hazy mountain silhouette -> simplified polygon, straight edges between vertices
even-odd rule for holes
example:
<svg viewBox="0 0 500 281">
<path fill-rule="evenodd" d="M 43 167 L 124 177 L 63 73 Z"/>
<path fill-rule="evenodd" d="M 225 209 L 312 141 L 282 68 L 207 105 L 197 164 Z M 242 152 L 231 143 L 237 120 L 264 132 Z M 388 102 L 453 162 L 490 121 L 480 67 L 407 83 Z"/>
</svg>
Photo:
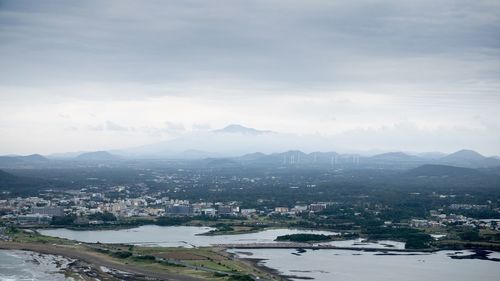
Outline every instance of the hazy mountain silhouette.
<svg viewBox="0 0 500 281">
<path fill-rule="evenodd" d="M 438 159 L 422 157 L 419 155 L 413 155 L 402 152 L 392 152 L 379 154 L 369 157 L 352 154 L 341 154 L 334 152 L 313 152 L 308 154 L 298 150 L 293 150 L 284 152 L 268 154 L 260 153 L 250 153 L 233 159 L 245 164 L 264 165 L 278 165 L 287 166 L 291 165 L 304 166 L 308 165 L 329 167 L 346 168 L 363 168 L 376 169 L 380 168 L 391 169 L 408 169 L 415 168 L 422 165 L 431 164 L 440 166 L 437 164 L 461 167 L 476 168 L 483 168 L 500 166 L 500 161 L 492 157 L 488 158 L 474 152 L 469 151 L 456 153 Z"/>
<path fill-rule="evenodd" d="M 174 139 L 153 144 L 120 150 L 87 152 L 68 158 L 76 153 L 59 153 L 67 158 L 56 158 L 48 159 L 38 154 L 23 156 L 0 156 L 0 168 L 43 167 L 49 165 L 56 167 L 64 166 L 65 160 L 85 161 L 89 163 L 94 162 L 133 159 L 152 159 L 201 160 L 211 158 L 203 163 L 223 163 L 227 165 L 235 164 L 274 166 L 305 166 L 340 169 L 411 169 L 426 164 L 443 165 L 472 168 L 489 168 L 500 167 L 500 159 L 496 157 L 486 157 L 472 150 L 461 150 L 448 155 L 437 152 L 411 154 L 398 151 L 383 153 L 372 156 L 368 156 L 356 154 L 342 154 L 328 150 L 318 151 L 325 147 L 330 148 L 329 139 L 316 136 L 301 136 L 277 133 L 272 131 L 255 129 L 236 124 L 232 124 L 223 128 L 209 131 L 196 131 Z M 215 161 L 214 158 L 227 159 L 223 161 Z M 304 151 L 317 151 L 309 153 Z"/>
<path fill-rule="evenodd" d="M 30 155 L 22 157 L 21 158 L 26 161 L 37 161 L 44 162 L 49 161 L 49 159 L 39 154 L 34 154 Z"/>
<path fill-rule="evenodd" d="M 23 163 L 23 160 L 18 157 L 10 156 L 0 156 L 0 166 L 5 166 L 21 164 Z"/>
<path fill-rule="evenodd" d="M 17 177 L 13 175 L 2 170 L 0 170 L 0 182 L 2 182 L 9 181 L 17 179 Z"/>
<path fill-rule="evenodd" d="M 389 153 L 384 153 L 375 155 L 370 158 L 373 159 L 377 159 L 391 161 L 400 161 L 402 160 L 404 161 L 418 159 L 420 158 L 414 155 L 410 155 L 403 152 L 387 152 Z"/>
<path fill-rule="evenodd" d="M 13 166 L 11 165 L 24 166 L 28 166 L 37 165 L 49 162 L 50 160 L 47 158 L 39 154 L 31 154 L 33 155 L 23 156 L 0 156 L 0 166 L 4 167 Z"/>
<path fill-rule="evenodd" d="M 445 165 L 439 165 L 427 164 L 416 168 L 412 169 L 407 172 L 408 175 L 420 177 L 480 177 L 485 175 L 476 169 L 460 167 Z"/>
<path fill-rule="evenodd" d="M 356 155 L 346 154 L 341 154 L 334 152 L 317 152 L 307 153 L 297 150 L 291 150 L 289 151 L 269 154 L 257 153 L 253 153 L 234 158 L 237 161 L 245 165 L 266 166 L 283 166 L 281 167 L 289 166 L 306 167 L 329 168 L 349 168 L 355 167 L 361 163 L 359 161 L 360 157 Z"/>
<path fill-rule="evenodd" d="M 440 159 L 439 158 L 439 163 L 452 165 L 466 167 L 473 167 L 477 168 L 486 167 L 500 166 L 500 160 L 493 157 L 486 157 L 477 152 L 472 150 L 468 150 L 464 149 L 448 155 Z"/>
<path fill-rule="evenodd" d="M 173 158 L 186 159 L 200 159 L 217 157 L 218 155 L 215 153 L 204 151 L 192 149 L 189 149 L 177 154 L 178 155 L 173 155 Z"/>
<path fill-rule="evenodd" d="M 22 193 L 37 194 L 40 189 L 47 188 L 59 187 L 61 185 L 49 180 L 44 179 L 21 176 L 14 175 L 10 173 L 0 170 L 0 190 L 4 191 L 8 191 L 14 194 Z"/>
<path fill-rule="evenodd" d="M 429 159 L 439 159 L 444 157 L 448 155 L 446 153 L 438 152 L 422 152 L 417 154 L 416 155 L 422 158 Z"/>
<path fill-rule="evenodd" d="M 188 159 L 198 159 L 218 157 L 220 158 L 229 157 L 233 158 L 257 152 L 263 153 L 268 155 L 267 159 L 259 159 L 259 161 L 269 162 L 271 158 L 282 159 L 275 162 L 312 163 L 329 163 L 339 161 L 348 162 L 382 168 L 396 164 L 401 164 L 403 168 L 414 167 L 424 164 L 445 164 L 468 167 L 483 167 L 500 166 L 500 160 L 493 158 L 487 158 L 473 151 L 464 150 L 448 155 L 436 152 L 412 155 L 401 152 L 394 152 L 384 153 L 370 157 L 353 154 L 328 155 L 332 152 L 318 152 L 312 155 L 294 155 L 290 151 L 331 151 L 336 149 L 332 145 L 332 138 L 309 135 L 303 136 L 279 133 L 267 130 L 260 130 L 236 124 L 232 124 L 223 128 L 210 131 L 196 131 L 177 138 L 153 144 L 113 151 L 114 154 L 134 158 L 165 158 Z M 288 155 L 273 155 L 280 151 L 287 151 Z M 242 157 L 239 161 L 246 161 Z M 257 159 L 246 159 L 256 161 Z"/>
<path fill-rule="evenodd" d="M 211 131 L 217 133 L 228 133 L 232 134 L 236 133 L 238 134 L 253 135 L 257 135 L 273 133 L 272 131 L 264 130 L 259 130 L 252 128 L 247 127 L 237 124 L 232 124 L 220 129 Z"/>
<path fill-rule="evenodd" d="M 119 160 L 119 157 L 110 153 L 106 151 L 97 151 L 93 152 L 89 152 L 83 153 L 79 155 L 75 158 L 75 160 L 86 161 L 110 161 Z"/>
<path fill-rule="evenodd" d="M 163 141 L 158 143 L 114 151 L 113 152 L 117 154 L 129 157 L 162 158 L 168 157 L 173 158 L 178 158 L 184 156 L 190 159 L 212 157 L 234 157 L 253 152 L 260 151 L 268 153 L 289 148 L 296 146 L 297 141 L 287 135 L 265 130 L 259 130 L 235 124 L 233 124 L 220 129 L 209 131 L 201 131 L 193 132 L 171 140 Z M 190 153 L 194 151 L 200 151 L 204 153 Z"/>
<path fill-rule="evenodd" d="M 485 157 L 479 153 L 475 151 L 471 150 L 463 149 L 448 155 L 442 158 L 443 161 L 480 161 L 484 159 Z"/>
</svg>

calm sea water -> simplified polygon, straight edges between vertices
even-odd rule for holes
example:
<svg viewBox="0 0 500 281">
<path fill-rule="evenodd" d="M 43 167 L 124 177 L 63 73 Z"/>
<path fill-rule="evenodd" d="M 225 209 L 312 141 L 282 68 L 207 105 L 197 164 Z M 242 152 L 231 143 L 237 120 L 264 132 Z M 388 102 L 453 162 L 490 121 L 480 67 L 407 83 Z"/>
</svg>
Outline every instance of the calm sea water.
<svg viewBox="0 0 500 281">
<path fill-rule="evenodd" d="M 273 243 L 277 236 L 290 234 L 303 233 L 310 233 L 330 235 L 336 234 L 335 232 L 291 229 L 271 229 L 255 233 L 232 235 L 202 236 L 197 234 L 205 233 L 213 229 L 208 227 L 174 226 L 162 226 L 148 225 L 130 229 L 108 230 L 93 230 L 79 231 L 64 229 L 38 230 L 41 234 L 51 236 L 92 243 L 100 242 L 103 243 L 124 243 L 161 246 L 170 247 L 193 247 L 208 246 L 216 244 L 233 244 L 256 243 Z M 346 241 L 336 241 L 321 244 L 334 244 L 340 246 L 369 247 L 386 247 L 390 245 L 395 248 L 404 248 L 404 243 L 392 241 L 381 241 L 378 243 L 361 243 L 361 240 L 350 240 Z"/>
<path fill-rule="evenodd" d="M 130 229 L 77 231 L 65 229 L 38 230 L 41 234 L 51 236 L 65 238 L 83 242 L 120 243 L 125 243 L 151 245 L 156 245 L 170 247 L 192 247 L 209 246 L 215 244 L 242 243 L 272 243 L 277 236 L 296 233 L 304 233 L 335 234 L 334 232 L 318 231 L 308 231 L 293 229 L 271 229 L 256 233 L 252 233 L 236 235 L 203 236 L 198 234 L 205 233 L 213 229 L 208 227 L 174 226 L 163 226 L 147 225 Z"/>
<path fill-rule="evenodd" d="M 445 280 L 462 281 L 476 280 L 487 281 L 500 281 L 500 263 L 491 261 L 479 260 L 456 260 L 449 257 L 450 252 L 443 251 L 436 253 L 403 253 L 399 255 L 382 255 L 376 252 L 351 251 L 343 250 L 309 250 L 303 253 L 287 249 L 264 249 L 248 250 L 230 250 L 242 257 L 261 259 L 264 265 L 278 271 L 284 275 L 295 276 L 294 280 L 304 280 L 304 278 L 314 278 L 314 280 L 334 281 L 441 281 Z M 188 227 L 184 226 L 170 227 L 154 226 L 150 225 L 131 229 L 88 231 L 76 231 L 65 229 L 39 230 L 41 234 L 87 242 L 122 243 L 176 247 L 190 247 L 207 246 L 215 244 L 260 243 L 272 243 L 277 236 L 281 235 L 305 232 L 323 234 L 334 234 L 333 232 L 319 231 L 309 231 L 293 229 L 273 229 L 255 233 L 237 235 L 203 236 L 196 235 L 212 229 L 207 227 Z M 363 243 L 359 240 L 328 242 L 340 246 L 371 247 L 390 248 L 404 248 L 404 243 L 389 241 L 380 241 L 376 243 Z M 495 252 L 490 257 L 499 257 L 500 253 Z"/>
<path fill-rule="evenodd" d="M 432 281 L 468 281 L 472 280 L 491 281 L 500 281 L 500 262 L 477 260 L 464 260 L 451 259 L 448 255 L 455 252 L 445 251 L 430 254 L 424 253 L 406 253 L 402 255 L 380 255 L 380 253 L 342 250 L 319 250 L 313 251 L 309 250 L 300 254 L 293 250 L 283 249 L 264 249 L 246 250 L 230 250 L 241 257 L 263 259 L 262 264 L 278 271 L 283 275 L 296 276 L 292 280 L 304 280 L 304 276 L 319 281 Z M 491 257 L 499 255 L 495 252 Z M 465 250 L 464 254 L 469 253 Z"/>
<path fill-rule="evenodd" d="M 71 278 L 66 278 L 64 275 L 56 265 L 55 262 L 57 260 L 63 263 L 63 264 L 69 262 L 65 259 L 64 259 L 50 255 L 40 255 L 36 253 L 23 251 L 4 250 L 0 250 L 0 281 L 11 281 L 15 280 L 22 281 L 45 281 L 74 280 Z"/>
</svg>

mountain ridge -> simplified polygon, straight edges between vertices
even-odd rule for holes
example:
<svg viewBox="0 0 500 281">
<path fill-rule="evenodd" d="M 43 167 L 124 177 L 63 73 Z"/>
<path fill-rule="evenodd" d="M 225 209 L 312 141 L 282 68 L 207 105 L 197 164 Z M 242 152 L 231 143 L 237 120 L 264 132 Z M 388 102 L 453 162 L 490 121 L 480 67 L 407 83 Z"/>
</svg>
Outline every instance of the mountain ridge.
<svg viewBox="0 0 500 281">
<path fill-rule="evenodd" d="M 485 175 L 476 169 L 446 165 L 436 164 L 426 164 L 413 169 L 412 169 L 407 172 L 408 175 L 417 176 L 436 176 L 440 177 L 451 176 L 458 176 L 462 177 L 471 176 L 478 176 Z"/>
<path fill-rule="evenodd" d="M 463 149 L 450 154 L 438 160 L 441 164 L 457 165 L 467 167 L 476 167 L 480 168 L 485 167 L 489 167 L 497 165 L 500 163 L 500 161 L 494 157 L 486 157 L 479 153 L 473 150 L 467 149 Z"/>
<path fill-rule="evenodd" d="M 272 131 L 266 130 L 260 130 L 253 128 L 247 127 L 237 124 L 231 124 L 221 129 L 214 130 L 211 132 L 218 133 L 232 133 L 230 134 L 238 133 L 242 134 L 255 135 L 272 133 Z"/>
<path fill-rule="evenodd" d="M 118 160 L 119 158 L 118 156 L 114 155 L 107 151 L 95 151 L 91 152 L 86 152 L 81 154 L 74 158 L 74 160 L 87 161 L 103 161 Z"/>
<path fill-rule="evenodd" d="M 419 154 L 412 154 L 400 151 L 396 151 L 367 156 L 356 154 L 345 154 L 332 151 L 316 151 L 308 153 L 297 149 L 271 153 L 259 152 L 247 153 L 228 157 L 223 154 L 200 150 L 192 149 L 165 155 L 159 155 L 155 158 L 144 158 L 140 156 L 124 156 L 108 151 L 97 151 L 81 153 L 75 157 L 63 159 L 59 158 L 47 158 L 38 154 L 34 154 L 26 156 L 0 156 L 0 168 L 49 167 L 58 167 L 63 166 L 69 161 L 93 163 L 104 162 L 109 163 L 136 160 L 185 160 L 196 161 L 206 159 L 212 159 L 207 162 L 220 163 L 214 159 L 228 159 L 232 161 L 224 163 L 238 163 L 238 165 L 291 166 L 343 169 L 351 168 L 360 169 L 411 169 L 425 164 L 434 165 L 443 165 L 470 168 L 491 168 L 500 167 L 500 159 L 493 157 L 486 157 L 473 150 L 460 150 L 438 158 L 432 157 L 424 157 Z"/>
</svg>

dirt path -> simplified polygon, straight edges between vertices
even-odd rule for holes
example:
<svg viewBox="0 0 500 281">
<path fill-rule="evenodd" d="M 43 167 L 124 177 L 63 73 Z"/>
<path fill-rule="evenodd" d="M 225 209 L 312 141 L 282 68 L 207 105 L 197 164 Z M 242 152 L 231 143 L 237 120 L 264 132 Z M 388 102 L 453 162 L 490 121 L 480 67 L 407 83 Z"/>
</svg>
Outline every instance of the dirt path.
<svg viewBox="0 0 500 281">
<path fill-rule="evenodd" d="M 172 273 L 155 271 L 128 264 L 123 264 L 114 260 L 111 258 L 98 253 L 90 252 L 82 248 L 77 248 L 69 246 L 43 244 L 21 243 L 0 241 L 0 249 L 20 250 L 24 250 L 47 254 L 60 255 L 66 257 L 83 261 L 91 265 L 100 271 L 100 267 L 103 266 L 109 268 L 134 274 L 142 275 L 161 280 L 184 281 L 199 281 L 204 279 Z"/>
</svg>

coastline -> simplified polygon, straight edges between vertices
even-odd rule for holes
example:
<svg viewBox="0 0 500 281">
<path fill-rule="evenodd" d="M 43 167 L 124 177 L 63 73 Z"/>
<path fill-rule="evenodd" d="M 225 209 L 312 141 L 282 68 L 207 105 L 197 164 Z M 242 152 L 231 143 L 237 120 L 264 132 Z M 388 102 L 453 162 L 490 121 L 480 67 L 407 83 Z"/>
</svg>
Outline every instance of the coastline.
<svg viewBox="0 0 500 281">
<path fill-rule="evenodd" d="M 269 267 L 266 264 L 267 258 L 254 258 L 252 252 L 243 252 L 247 249 L 240 249 L 234 248 L 235 251 L 231 253 L 236 258 L 272 276 L 276 276 L 273 280 L 287 281 L 296 280 L 313 280 L 313 277 L 288 274 L 281 272 L 277 269 Z M 480 260 L 494 262 L 500 262 L 500 258 L 490 257 L 489 254 L 493 251 L 472 249 L 466 249 L 464 250 L 457 250 L 453 253 L 447 253 L 447 255 L 450 259 L 463 260 Z M 433 254 L 444 251 L 450 251 L 450 249 L 437 250 L 428 252 L 416 252 L 407 254 L 394 252 L 390 250 L 386 251 L 381 251 L 375 255 L 405 256 L 410 255 L 426 255 Z M 370 251 L 374 253 L 379 251 Z M 463 252 L 465 251 L 470 251 L 467 253 Z"/>
<path fill-rule="evenodd" d="M 246 257 L 240 257 L 236 254 L 228 253 L 235 256 L 233 258 L 237 259 L 251 267 L 258 269 L 260 271 L 264 272 L 269 275 L 272 279 L 272 280 L 287 281 L 291 281 L 288 277 L 282 274 L 282 273 L 275 269 L 268 267 L 265 264 L 261 263 L 267 259 L 256 258 Z"/>
<path fill-rule="evenodd" d="M 76 242 L 71 244 L 67 243 L 63 240 L 46 239 L 35 242 L 29 241 L 24 243 L 16 242 L 0 241 L 0 249 L 6 249 L 31 251 L 43 254 L 57 255 L 78 260 L 78 263 L 73 264 L 72 273 L 80 273 L 86 270 L 93 276 L 113 277 L 120 279 L 118 276 L 127 278 L 121 278 L 121 280 L 153 280 L 166 280 L 173 279 L 181 281 L 203 280 L 194 275 L 187 275 L 183 272 L 174 271 L 170 272 L 170 268 L 166 271 L 144 267 L 136 264 L 129 264 L 125 261 L 114 258 L 97 251 L 93 251 L 91 244 L 81 243 Z M 264 259 L 253 258 L 243 251 L 244 249 L 265 248 L 272 248 L 317 249 L 328 249 L 310 244 L 290 243 L 284 244 L 263 244 L 259 245 L 253 244 L 233 245 L 214 245 L 214 249 L 219 249 L 221 253 L 245 264 L 248 266 L 248 273 L 255 274 L 260 272 L 265 274 L 265 280 L 279 280 L 306 279 L 306 277 L 291 275 L 286 275 L 272 268 L 267 267 Z M 443 250 L 460 250 L 458 249 L 404 249 L 384 248 L 342 247 L 333 247 L 330 249 L 345 250 L 350 250 L 372 252 L 381 252 L 380 255 L 395 255 L 404 254 L 399 252 L 435 252 Z M 490 259 L 484 254 L 475 253 L 471 255 L 458 256 L 454 259 L 479 259 L 497 261 L 499 260 Z M 229 248 L 233 248 L 239 252 L 227 252 Z"/>
<path fill-rule="evenodd" d="M 237 257 L 239 260 L 247 264 L 252 267 L 257 268 L 257 269 L 270 275 L 270 277 L 271 275 L 273 280 L 282 281 L 292 281 L 292 279 L 308 280 L 312 280 L 313 278 L 294 275 L 288 275 L 284 274 L 278 270 L 267 266 L 262 262 L 268 260 L 266 259 L 258 258 L 244 257 L 246 258 L 238 257 Z"/>
<path fill-rule="evenodd" d="M 91 276 L 96 275 L 109 278 L 118 278 L 113 274 L 115 273 L 132 277 L 134 278 L 130 280 L 168 280 L 172 279 L 182 281 L 199 281 L 203 279 L 194 277 L 172 273 L 155 271 L 129 264 L 124 264 L 98 253 L 91 252 L 81 247 L 69 246 L 64 246 L 52 244 L 44 244 L 24 243 L 0 241 L 0 249 L 9 250 L 18 250 L 34 252 L 42 254 L 61 256 L 67 258 L 76 260 L 83 264 L 78 266 L 82 268 L 91 269 L 92 271 Z M 104 272 L 102 268 L 112 269 L 112 271 Z"/>
<path fill-rule="evenodd" d="M 23 280 L 30 278 L 34 280 L 82 280 L 81 276 L 78 272 L 75 267 L 76 260 L 58 255 L 46 254 L 42 254 L 37 252 L 21 250 L 0 249 L 0 254 L 3 258 L 8 257 L 9 260 L 4 261 L 7 264 L 0 264 L 0 279 L 7 277 L 7 280 L 11 280 L 19 278 Z M 1 272 L 1 268 L 7 269 L 7 272 Z M 14 272 L 6 273 L 14 268 Z M 20 273 L 14 273 L 16 269 Z M 23 275 L 25 274 L 28 274 L 32 276 Z M 12 273 L 16 275 L 11 275 Z"/>
</svg>

